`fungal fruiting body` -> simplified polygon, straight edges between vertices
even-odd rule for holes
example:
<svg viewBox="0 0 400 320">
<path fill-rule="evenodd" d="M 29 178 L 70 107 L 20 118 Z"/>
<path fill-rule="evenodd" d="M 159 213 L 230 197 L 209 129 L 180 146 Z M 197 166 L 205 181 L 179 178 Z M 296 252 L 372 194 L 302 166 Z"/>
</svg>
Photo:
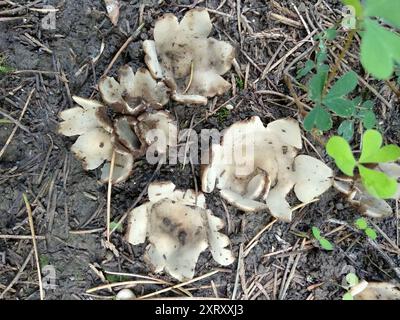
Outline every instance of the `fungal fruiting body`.
<svg viewBox="0 0 400 320">
<path fill-rule="evenodd" d="M 211 159 L 210 164 L 204 167 L 202 173 L 202 191 L 210 193 L 216 187 L 224 199 L 241 210 L 251 212 L 267 209 L 276 217 L 285 221 L 290 221 L 292 216 L 292 209 L 286 198 L 289 192 L 294 188 L 294 192 L 299 200 L 304 203 L 308 203 L 328 189 L 332 184 L 333 171 L 322 162 L 312 157 L 305 155 L 296 155 L 302 147 L 302 140 L 298 122 L 292 119 L 283 119 L 271 122 L 265 128 L 259 117 L 253 117 L 247 120 L 241 121 L 234 124 L 225 131 L 221 144 L 214 144 L 211 148 Z"/>
<path fill-rule="evenodd" d="M 59 125 L 58 132 L 66 136 L 79 136 L 70 150 L 83 162 L 84 170 L 93 170 L 105 163 L 102 168 L 101 181 L 108 182 L 110 174 L 110 163 L 114 152 L 115 154 L 112 182 L 116 184 L 127 179 L 132 172 L 134 160 L 144 155 L 149 147 L 154 145 L 158 153 L 166 153 L 166 148 L 176 143 L 177 129 L 173 116 L 168 112 L 160 109 L 168 102 L 168 90 L 163 84 L 155 81 L 146 69 L 139 69 L 135 75 L 129 66 L 123 66 L 120 70 L 119 82 L 112 78 L 107 77 L 100 79 L 99 88 L 103 102 L 77 97 L 72 97 L 78 106 L 61 112 L 59 117 L 63 120 Z M 158 142 L 155 137 L 167 138 Z"/>
<path fill-rule="evenodd" d="M 172 182 L 160 182 L 150 184 L 148 190 L 149 201 L 131 211 L 129 215 L 128 226 L 126 237 L 127 241 L 134 245 L 144 243 L 147 237 L 150 243 L 145 256 L 147 261 L 152 267 L 155 272 L 165 271 L 178 280 L 192 279 L 195 273 L 195 267 L 200 253 L 209 248 L 215 261 L 224 266 L 231 264 L 234 260 L 232 253 L 227 247 L 230 243 L 228 237 L 218 231 L 225 226 L 222 220 L 214 216 L 210 210 L 206 209 L 205 197 L 201 192 L 197 193 L 192 190 L 178 190 Z"/>
<path fill-rule="evenodd" d="M 171 89 L 173 99 L 179 103 L 188 104 L 200 104 L 205 105 L 208 97 L 224 94 L 230 87 L 230 83 L 223 79 L 222 75 L 230 70 L 235 54 L 235 50 L 229 43 L 208 37 L 212 29 L 212 25 L 207 9 L 193 9 L 188 11 L 180 22 L 173 14 L 165 14 L 156 22 L 154 30 L 154 40 L 146 40 L 143 44 L 146 64 L 154 78 L 161 80 Z"/>
</svg>

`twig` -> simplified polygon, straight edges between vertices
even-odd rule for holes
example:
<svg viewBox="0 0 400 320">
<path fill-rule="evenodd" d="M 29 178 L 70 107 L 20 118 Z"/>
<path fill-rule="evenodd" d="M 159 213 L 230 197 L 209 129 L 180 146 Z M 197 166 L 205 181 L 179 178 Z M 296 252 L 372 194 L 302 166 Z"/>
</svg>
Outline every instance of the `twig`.
<svg viewBox="0 0 400 320">
<path fill-rule="evenodd" d="M 143 22 L 136 30 L 125 42 L 111 61 L 107 68 L 106 69 L 103 74 L 103 76 L 106 76 L 113 66 L 116 61 L 122 53 L 127 47 L 138 35 L 145 24 Z"/>
<path fill-rule="evenodd" d="M 113 150 L 110 166 L 109 179 L 108 183 L 107 198 L 107 222 L 106 220 L 107 228 L 107 240 L 109 243 L 110 239 L 110 230 L 111 210 L 111 204 L 112 188 L 113 174 L 115 162 L 116 153 Z"/>
<path fill-rule="evenodd" d="M 238 288 L 239 282 L 240 268 L 241 264 L 241 260 L 243 257 L 243 245 L 242 243 L 239 249 L 238 260 L 238 261 L 236 273 L 234 288 L 232 293 L 231 300 L 236 300 L 236 296 Z"/>
<path fill-rule="evenodd" d="M 35 233 L 34 224 L 33 220 L 31 207 L 27 197 L 25 193 L 23 193 L 23 199 L 25 203 L 28 215 L 28 218 L 32 237 L 32 241 L 33 245 L 35 260 L 36 260 L 36 264 L 38 276 L 39 286 L 40 296 L 40 300 L 44 300 L 44 294 L 42 281 L 41 274 L 41 270 L 39 260 L 38 250 L 36 241 L 36 237 Z"/>
<path fill-rule="evenodd" d="M 3 299 L 5 294 L 9 291 L 10 291 L 13 286 L 19 279 L 26 267 L 29 262 L 30 261 L 34 251 L 32 248 L 31 250 L 24 262 L 19 270 L 17 274 L 10 283 L 4 290 L 1 294 L 0 297 L 0 299 Z"/>
<path fill-rule="evenodd" d="M 344 47 L 335 63 L 335 64 L 330 73 L 327 81 L 324 88 L 323 92 L 323 96 L 325 96 L 329 88 L 330 84 L 335 78 L 339 70 L 342 61 L 349 50 L 353 41 L 356 32 L 355 30 L 351 30 L 348 35 L 346 39 L 346 41 Z"/>
<path fill-rule="evenodd" d="M 175 285 L 171 287 L 160 290 L 140 297 L 137 299 L 145 299 L 173 290 L 171 289 L 176 289 L 187 285 L 201 280 L 206 278 L 212 276 L 217 273 L 221 271 L 219 270 L 215 270 L 206 274 L 195 278 L 185 282 Z"/>
<path fill-rule="evenodd" d="M 16 125 L 10 135 L 5 144 L 2 148 L 0 152 L 0 159 L 4 154 L 8 146 L 11 142 L 18 128 L 18 126 Z M 31 98 L 35 90 L 36 89 L 32 89 L 28 96 L 27 100 L 23 108 L 19 118 L 18 121 L 21 121 L 24 115 L 31 100 Z"/>
</svg>

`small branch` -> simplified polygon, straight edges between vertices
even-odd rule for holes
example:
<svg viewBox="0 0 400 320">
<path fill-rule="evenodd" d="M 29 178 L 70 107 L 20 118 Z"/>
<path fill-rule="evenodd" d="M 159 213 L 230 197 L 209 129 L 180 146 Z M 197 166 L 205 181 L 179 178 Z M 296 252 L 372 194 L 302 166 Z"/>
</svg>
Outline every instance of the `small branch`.
<svg viewBox="0 0 400 320">
<path fill-rule="evenodd" d="M 30 227 L 35 258 L 38 276 L 39 286 L 40 296 L 40 300 L 44 300 L 44 293 L 41 274 L 41 270 L 40 266 L 38 250 L 36 240 L 36 236 L 35 232 L 33 219 L 31 207 L 27 197 L 25 193 L 23 193 L 23 199 L 25 203 L 28 215 L 28 219 Z"/>
</svg>

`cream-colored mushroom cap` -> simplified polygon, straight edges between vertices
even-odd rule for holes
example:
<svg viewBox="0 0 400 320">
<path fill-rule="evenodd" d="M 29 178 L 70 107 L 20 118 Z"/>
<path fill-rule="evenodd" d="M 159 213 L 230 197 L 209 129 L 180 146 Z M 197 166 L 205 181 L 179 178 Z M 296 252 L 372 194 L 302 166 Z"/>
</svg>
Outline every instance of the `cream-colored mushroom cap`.
<svg viewBox="0 0 400 320">
<path fill-rule="evenodd" d="M 208 37 L 212 29 L 212 25 L 207 9 L 197 9 L 188 10 L 180 24 L 174 14 L 166 14 L 156 22 L 154 30 L 154 40 L 146 40 L 143 44 L 145 55 L 145 61 L 154 78 L 163 79 L 173 92 L 172 98 L 180 103 L 191 104 L 207 104 L 207 97 L 224 94 L 230 88 L 230 84 L 220 76 L 230 70 L 234 57 L 234 49 L 229 43 Z"/>
<path fill-rule="evenodd" d="M 133 156 L 126 151 L 116 150 L 112 139 L 113 125 L 107 114 L 105 106 L 97 101 L 74 96 L 73 99 L 79 106 L 64 111 L 60 113 L 60 117 L 63 121 L 59 125 L 58 131 L 62 134 L 68 136 L 80 135 L 71 148 L 76 157 L 82 161 L 85 170 L 92 170 L 97 168 L 106 162 L 103 167 L 101 180 L 106 183 L 109 178 L 110 161 L 114 150 L 116 153 L 112 180 L 113 184 L 123 181 L 131 174 L 133 165 Z"/>
<path fill-rule="evenodd" d="M 283 119 L 271 122 L 265 128 L 259 117 L 253 117 L 247 120 L 237 122 L 227 129 L 224 134 L 221 145 L 213 145 L 211 149 L 211 162 L 202 170 L 202 191 L 211 193 L 215 186 L 220 190 L 221 196 L 231 204 L 243 211 L 251 212 L 269 209 L 272 215 L 284 221 L 291 221 L 292 209 L 286 198 L 288 194 L 293 188 L 298 199 L 302 202 L 309 202 L 327 190 L 332 184 L 333 171 L 322 162 L 309 156 L 303 155 L 297 156 L 298 150 L 302 148 L 301 134 L 298 122 L 293 119 Z"/>
<path fill-rule="evenodd" d="M 169 101 L 168 89 L 164 84 L 153 79 L 148 70 L 141 68 L 137 70 L 136 75 L 130 66 L 125 65 L 119 69 L 119 82 L 111 77 L 104 77 L 99 80 L 99 88 L 103 101 L 114 109 L 118 113 L 133 115 L 139 115 L 143 110 L 142 100 L 143 101 L 150 104 L 155 108 L 159 109 Z"/>
<path fill-rule="evenodd" d="M 213 257 L 219 264 L 228 265 L 232 263 L 234 259 L 230 250 L 225 248 L 230 244 L 228 237 L 218 232 L 224 225 L 222 220 L 212 215 L 211 211 L 206 209 L 204 195 L 190 190 L 185 191 L 177 190 L 172 182 L 151 183 L 148 190 L 149 202 L 148 202 L 132 210 L 129 215 L 128 228 L 126 238 L 131 244 L 135 245 L 145 242 L 147 236 L 150 244 L 146 253 L 146 259 L 156 273 L 164 270 L 180 281 L 193 278 L 199 254 L 209 247 Z"/>
</svg>

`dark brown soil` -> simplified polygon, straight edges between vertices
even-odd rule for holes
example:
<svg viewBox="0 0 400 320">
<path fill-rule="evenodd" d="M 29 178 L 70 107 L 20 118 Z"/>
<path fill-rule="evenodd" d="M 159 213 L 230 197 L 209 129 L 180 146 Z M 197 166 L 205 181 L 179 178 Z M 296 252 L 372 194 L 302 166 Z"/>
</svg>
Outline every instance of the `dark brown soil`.
<svg viewBox="0 0 400 320">
<path fill-rule="evenodd" d="M 42 266 L 51 265 L 56 269 L 56 288 L 46 290 L 46 299 L 91 299 L 112 298 L 117 291 L 102 290 L 88 295 L 85 290 L 107 283 L 100 277 L 110 271 L 151 276 L 173 282 L 166 274 L 153 275 L 142 259 L 145 246 L 132 246 L 123 240 L 123 233 L 115 232 L 111 240 L 118 252 L 107 250 L 103 244 L 106 219 L 106 186 L 98 183 L 99 171 L 85 172 L 69 150 L 74 140 L 56 134 L 59 112 L 72 106 L 71 95 L 89 97 L 94 92 L 96 83 L 125 41 L 139 26 L 140 3 L 145 3 L 143 14 L 144 28 L 118 59 L 109 74 L 114 76 L 121 65 L 128 63 L 135 69 L 144 65 L 141 45 L 143 40 L 151 38 L 154 21 L 164 13 L 171 12 L 181 17 L 193 3 L 218 11 L 210 14 L 215 26 L 212 36 L 229 41 L 237 47 L 237 59 L 244 73 L 249 65 L 248 88 L 238 92 L 230 102 L 235 108 L 226 114 L 219 112 L 209 117 L 195 129 L 214 128 L 222 129 L 239 120 L 258 114 L 265 124 L 274 119 L 288 116 L 297 117 L 296 105 L 287 99 L 257 92 L 261 90 L 270 90 L 290 95 L 283 78 L 283 71 L 297 56 L 313 45 L 309 41 L 263 79 L 253 85 L 285 39 L 275 63 L 308 35 L 304 28 L 288 26 L 269 18 L 270 11 L 289 17 L 287 12 L 278 10 L 270 1 L 241 1 L 241 12 L 253 30 L 253 34 L 242 25 L 242 35 L 238 33 L 237 1 L 155 1 L 123 1 L 118 27 L 113 27 L 105 13 L 104 1 L 96 0 L 67 1 L 61 0 L 47 0 L 32 7 L 39 8 L 44 4 L 56 7 L 56 30 L 45 30 L 40 26 L 44 13 L 23 9 L 7 17 L 24 17 L 10 22 L 0 22 L 0 51 L 6 58 L 6 64 L 21 73 L 0 74 L 0 109 L 17 120 L 31 90 L 36 89 L 21 123 L 27 130 L 18 129 L 0 162 L 0 236 L 0 253 L 5 252 L 5 264 L 0 260 L 0 294 L 16 276 L 33 247 L 30 239 L 5 239 L 5 235 L 31 235 L 22 194 L 26 193 L 32 206 L 36 233 L 45 237 L 38 240 L 38 249 Z M 293 223 L 276 222 L 263 235 L 243 260 L 236 295 L 240 299 L 340 299 L 345 291 L 341 286 L 343 278 L 348 272 L 356 272 L 359 277 L 368 280 L 389 281 L 397 278 L 394 268 L 400 264 L 399 251 L 379 233 L 376 248 L 360 233 L 346 226 L 336 230 L 343 223 L 352 224 L 360 215 L 332 190 L 323 195 L 320 200 L 296 212 Z M 137 163 L 133 176 L 127 182 L 113 188 L 112 207 L 112 220 L 119 220 L 151 180 L 171 180 L 180 188 L 195 188 L 194 176 L 199 186 L 199 168 L 165 165 L 158 171 L 143 160 Z M 266 212 L 246 215 L 228 205 L 229 219 L 218 193 L 207 195 L 209 209 L 228 222 L 233 252 L 237 258 L 241 246 L 245 247 L 254 236 L 274 219 Z M 295 1 L 277 0 L 278 4 L 294 13 L 293 20 L 300 21 L 289 2 L 294 2 L 304 17 L 308 16 L 318 30 L 325 25 L 324 16 L 335 22 L 339 18 L 338 1 Z M 216 286 L 219 297 L 231 298 L 234 290 L 238 266 L 234 265 L 191 285 L 193 295 L 199 297 L 216 297 L 211 282 Z M 400 122 L 399 105 L 384 83 L 370 82 L 393 107 L 388 109 L 374 96 L 382 127 L 389 142 L 399 143 Z M 39 289 L 35 261 L 33 256 L 3 299 L 39 299 Z M 189 128 L 193 116 L 195 122 L 205 118 L 209 107 L 185 107 L 170 103 L 167 108 L 178 117 L 180 128 Z M 333 252 L 323 251 L 312 241 L 301 247 L 312 226 L 318 226 L 324 234 L 334 231 L 328 238 L 336 245 Z M 398 219 L 394 216 L 382 221 L 374 221 L 394 244 L 398 242 Z M 206 251 L 200 256 L 195 275 L 201 275 L 220 268 Z M 0 149 L 5 144 L 15 125 L 0 123 Z M 131 288 L 138 296 L 156 291 L 164 287 L 145 284 Z M 209 102 L 217 107 L 231 98 L 232 92 Z M 26 32 L 50 49 L 50 53 L 26 39 Z M 105 49 L 96 65 L 89 63 L 99 52 L 103 40 Z M 325 155 L 324 149 L 310 135 L 306 134 L 320 154 Z M 295 274 L 288 287 L 284 288 L 290 272 L 295 266 Z M 108 276 L 107 280 L 113 282 L 127 279 Z M 0 13 L 12 7 L 0 5 Z M 233 69 L 225 77 L 238 76 Z M 302 152 L 316 155 L 309 147 Z M 299 65 L 295 64 L 290 70 L 293 75 Z M 334 168 L 330 159 L 324 156 L 325 160 Z M 276 33 L 276 37 L 268 37 L 267 33 Z M 147 201 L 145 193 L 139 203 Z M 350 67 L 361 70 L 357 64 Z M 25 4 L 25 0 L 15 2 Z M 75 233 L 84 230 L 88 233 Z"/>
</svg>

